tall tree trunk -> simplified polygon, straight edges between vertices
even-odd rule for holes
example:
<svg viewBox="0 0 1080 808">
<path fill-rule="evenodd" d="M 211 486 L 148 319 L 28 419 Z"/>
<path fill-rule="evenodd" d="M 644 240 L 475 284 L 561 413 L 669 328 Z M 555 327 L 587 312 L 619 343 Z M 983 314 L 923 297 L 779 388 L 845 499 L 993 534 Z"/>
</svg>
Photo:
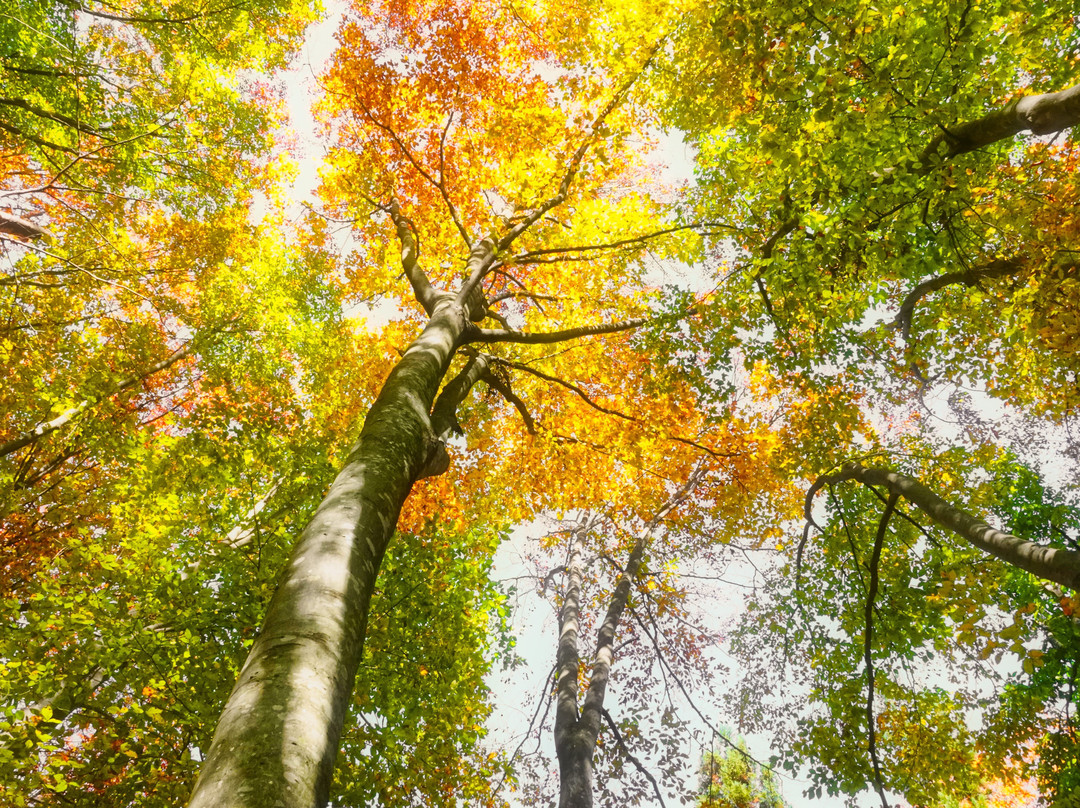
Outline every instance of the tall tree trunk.
<svg viewBox="0 0 1080 808">
<path fill-rule="evenodd" d="M 855 479 L 868 485 L 879 485 L 911 502 L 938 524 L 951 530 L 978 548 L 1030 573 L 1074 590 L 1080 591 L 1080 552 L 1041 545 L 995 529 L 982 520 L 947 502 L 928 488 L 912 478 L 885 468 L 869 468 L 855 462 L 846 464 L 840 472 L 820 478 L 809 491 L 807 498 L 807 515 L 813 495 L 824 485 Z"/>
<path fill-rule="evenodd" d="M 464 306 L 449 296 L 440 298 L 425 329 L 394 368 L 367 417 L 359 439 L 318 510 L 301 535 L 269 608 L 262 628 L 221 717 L 189 806 L 196 808 L 312 808 L 326 804 L 339 740 L 362 650 L 368 612 L 378 570 L 406 497 L 438 446 L 428 417 L 438 388 L 469 320 Z"/>
<path fill-rule="evenodd" d="M 574 530 L 571 553 L 566 567 L 567 587 L 559 617 L 559 637 L 557 655 L 557 686 L 554 737 L 560 772 L 560 808 L 592 808 L 592 759 L 595 741 L 581 725 L 578 709 L 578 684 L 580 669 L 579 636 L 584 537 L 589 525 L 583 524 Z"/>
<path fill-rule="evenodd" d="M 638 536 L 628 556 L 626 565 L 619 576 L 599 630 L 588 687 L 579 714 L 578 705 L 580 601 L 583 569 L 584 536 L 591 526 L 584 523 L 576 529 L 570 559 L 567 565 L 567 589 L 560 615 L 560 633 L 557 657 L 557 700 L 555 730 L 555 745 L 560 767 L 560 808 L 591 808 L 593 804 L 593 774 L 592 761 L 605 710 L 604 703 L 613 661 L 617 629 L 629 601 L 632 585 L 637 578 L 645 551 L 672 510 L 686 499 L 705 473 L 707 467 L 701 462 L 687 480 L 653 516 Z M 646 773 L 656 790 L 659 801 L 663 803 L 656 781 Z"/>
</svg>

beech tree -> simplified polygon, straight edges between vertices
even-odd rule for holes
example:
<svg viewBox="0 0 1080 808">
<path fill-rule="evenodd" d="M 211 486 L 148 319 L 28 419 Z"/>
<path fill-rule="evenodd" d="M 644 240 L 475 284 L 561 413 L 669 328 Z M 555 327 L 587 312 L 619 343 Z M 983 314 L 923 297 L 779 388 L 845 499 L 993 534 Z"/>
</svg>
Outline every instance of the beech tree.
<svg viewBox="0 0 1080 808">
<path fill-rule="evenodd" d="M 387 376 L 335 481 L 298 540 L 208 752 L 190 805 L 322 805 L 328 797 L 338 740 L 363 647 L 369 605 L 382 559 L 406 498 L 418 481 L 448 471 L 448 444 L 459 425 L 458 413 L 475 385 L 483 380 L 521 413 L 525 433 L 540 430 L 512 371 L 567 388 L 602 414 L 612 413 L 577 383 L 528 366 L 542 357 L 508 350 L 514 346 L 548 346 L 631 331 L 656 315 L 631 281 L 634 257 L 647 248 L 664 249 L 660 239 L 696 229 L 670 220 L 644 195 L 622 188 L 631 152 L 626 147 L 638 114 L 629 99 L 635 83 L 653 60 L 663 21 L 625 20 L 641 44 L 626 44 L 616 65 L 572 49 L 573 37 L 605 35 L 575 18 L 562 29 L 543 7 L 531 9 L 527 23 L 501 7 L 418 4 L 414 7 L 357 6 L 340 34 L 343 47 L 329 77 L 328 101 L 337 112 L 343 145 L 329 158 L 335 169 L 326 193 L 365 235 L 355 282 L 367 288 L 381 281 L 368 268 L 385 255 L 376 228 L 394 228 L 401 271 L 426 319 Z M 617 442 L 664 458 L 664 478 L 685 459 L 673 447 L 716 454 L 697 434 L 679 434 L 670 413 L 663 417 L 623 416 L 638 429 Z M 544 423 L 548 447 L 579 440 L 580 425 L 567 436 Z M 544 60 L 566 72 L 554 83 L 541 78 L 536 68 Z M 553 463 L 543 446 L 529 464 Z M 569 260 L 579 265 L 572 277 L 560 265 Z M 617 474 L 622 461 L 616 454 L 608 472 Z M 594 470 L 592 484 L 603 485 L 604 475 Z M 486 459 L 484 474 L 497 474 Z M 514 444 L 504 433 L 504 452 Z"/>
<path fill-rule="evenodd" d="M 320 805 L 335 800 L 499 805 L 516 758 L 481 744 L 491 696 L 482 682 L 496 657 L 512 660 L 505 604 L 488 577 L 492 553 L 509 528 L 542 515 L 593 514 L 565 536 L 554 735 L 565 805 L 624 796 L 602 778 L 631 766 L 633 799 L 659 799 L 680 775 L 669 722 L 649 738 L 637 724 L 650 660 L 666 672 L 702 664 L 717 627 L 698 632 L 676 582 L 679 567 L 730 542 L 774 556 L 735 643 L 753 672 L 728 705 L 743 728 L 773 731 L 787 768 L 808 770 L 812 792 L 902 794 L 914 803 L 973 797 L 1033 775 L 1051 796 L 1075 789 L 1076 508 L 1035 473 L 1037 440 L 1019 439 L 978 414 L 961 388 L 1004 401 L 1025 428 L 1049 424 L 1067 437 L 1076 403 L 1075 12 L 1053 5 L 1035 10 L 1003 2 L 786 4 L 351 2 L 315 107 L 328 146 L 318 204 L 303 217 L 286 210 L 294 174 L 271 71 L 285 63 L 313 12 L 302 3 L 23 3 L 0 19 L 0 142 L 8 155 L 0 233 L 6 257 L 0 346 L 14 380 L 0 397 L 5 632 L 0 640 L 2 798 L 52 804 Z M 695 148 L 693 189 L 665 187 L 651 138 L 672 126 Z M 770 713 L 770 676 L 787 671 L 812 695 Z M 689 623 L 668 669 L 653 617 Z M 632 663 L 620 719 L 607 697 L 616 659 Z M 947 386 L 956 429 L 932 427 L 927 401 Z M 579 640 L 596 621 L 591 665 Z M 968 729 L 965 712 L 984 709 L 983 727 Z"/>
</svg>

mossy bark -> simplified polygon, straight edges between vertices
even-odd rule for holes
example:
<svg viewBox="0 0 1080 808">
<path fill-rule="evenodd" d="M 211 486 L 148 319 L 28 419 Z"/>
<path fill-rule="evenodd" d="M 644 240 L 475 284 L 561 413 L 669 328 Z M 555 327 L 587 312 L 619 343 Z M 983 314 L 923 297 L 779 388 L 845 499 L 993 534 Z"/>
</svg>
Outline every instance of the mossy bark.
<svg viewBox="0 0 1080 808">
<path fill-rule="evenodd" d="M 315 808 L 327 803 L 339 740 L 362 651 L 368 612 L 378 570 L 407 494 L 428 462 L 435 441 L 429 419 L 433 400 L 468 321 L 464 306 L 447 296 L 438 302 L 426 327 L 392 371 L 368 415 L 360 437 L 316 513 L 297 541 L 290 561 L 269 606 L 265 621 L 223 712 L 190 803 L 191 808 Z"/>
</svg>

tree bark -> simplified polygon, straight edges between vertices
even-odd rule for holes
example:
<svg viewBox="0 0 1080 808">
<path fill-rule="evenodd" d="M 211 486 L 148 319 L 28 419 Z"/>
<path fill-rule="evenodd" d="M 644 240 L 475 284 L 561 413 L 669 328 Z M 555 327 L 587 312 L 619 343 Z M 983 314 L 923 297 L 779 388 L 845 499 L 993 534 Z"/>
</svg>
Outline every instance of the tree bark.
<svg viewBox="0 0 1080 808">
<path fill-rule="evenodd" d="M 687 497 L 705 473 L 705 465 L 700 463 L 689 478 L 653 516 L 636 539 L 610 598 L 604 618 L 599 629 L 588 688 L 579 714 L 577 699 L 579 671 L 579 630 L 584 536 L 590 525 L 582 524 L 576 531 L 567 570 L 567 590 L 560 616 L 560 635 L 557 656 L 557 701 L 555 731 L 555 745 L 560 767 L 560 808 L 593 808 L 593 777 L 592 760 L 605 711 L 604 702 L 614 656 L 616 632 L 628 602 L 633 582 L 637 579 L 645 551 L 668 514 Z"/>
<path fill-rule="evenodd" d="M 950 158 L 982 148 L 993 143 L 1016 135 L 1024 131 L 1030 131 L 1035 135 L 1049 135 L 1080 124 L 1080 84 L 1057 92 L 1024 96 L 1011 102 L 1002 108 L 991 112 L 977 119 L 959 124 L 947 129 L 933 141 L 929 154 L 937 152 L 943 142 L 946 146 L 942 155 L 946 158 Z"/>
<path fill-rule="evenodd" d="M 850 480 L 856 480 L 868 485 L 884 486 L 891 493 L 902 496 L 925 513 L 936 523 L 951 530 L 976 547 L 1036 576 L 1059 584 L 1075 591 L 1080 591 L 1080 552 L 1066 549 L 1043 546 L 993 528 L 984 521 L 947 502 L 928 488 L 912 478 L 885 468 L 869 468 L 854 462 L 845 465 L 840 472 L 820 478 L 809 491 L 807 498 L 807 513 L 813 495 L 824 485 Z"/>
<path fill-rule="evenodd" d="M 428 417 L 434 398 L 468 321 L 464 306 L 448 295 L 439 300 L 426 327 L 392 371 L 366 419 L 361 435 L 314 517 L 302 533 L 269 608 L 263 626 L 223 712 L 191 800 L 190 808 L 312 808 L 327 803 L 340 734 L 361 656 L 369 607 L 379 567 L 406 497 L 437 446 Z"/>
<path fill-rule="evenodd" d="M 592 757 L 595 738 L 589 739 L 580 725 L 577 699 L 580 667 L 579 640 L 581 587 L 582 583 L 584 534 L 588 527 L 584 523 L 575 530 L 570 557 L 566 566 L 567 587 L 559 617 L 559 637 L 557 653 L 556 708 L 554 738 L 560 771 L 560 808 L 592 808 Z"/>
</svg>

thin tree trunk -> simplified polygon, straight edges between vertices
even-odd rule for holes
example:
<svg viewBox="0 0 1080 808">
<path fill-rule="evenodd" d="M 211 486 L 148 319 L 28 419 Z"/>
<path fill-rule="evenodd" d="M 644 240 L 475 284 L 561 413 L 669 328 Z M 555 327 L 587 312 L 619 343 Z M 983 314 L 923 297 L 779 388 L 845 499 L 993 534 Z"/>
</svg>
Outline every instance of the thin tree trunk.
<svg viewBox="0 0 1080 808">
<path fill-rule="evenodd" d="M 605 711 L 604 703 L 614 656 L 616 632 L 628 602 L 633 582 L 637 579 L 643 556 L 667 515 L 687 497 L 705 473 L 705 465 L 700 463 L 687 480 L 651 518 L 637 538 L 629 554 L 626 565 L 620 574 L 599 630 L 589 683 L 579 716 L 577 700 L 579 668 L 579 629 L 584 535 L 590 526 L 584 524 L 576 530 L 570 560 L 567 565 L 567 590 L 560 616 L 560 636 L 557 658 L 558 672 L 555 744 L 560 767 L 560 808 L 590 808 L 593 804 L 593 775 L 592 760 Z M 659 788 L 652 781 L 661 802 Z"/>
<path fill-rule="evenodd" d="M 1080 552 L 1066 549 L 1043 546 L 993 528 L 984 521 L 947 502 L 928 488 L 912 478 L 885 468 L 868 468 L 856 463 L 847 463 L 840 472 L 823 477 L 811 488 L 807 498 L 808 509 L 812 496 L 824 485 L 850 480 L 856 480 L 868 485 L 883 486 L 891 492 L 902 496 L 925 513 L 936 523 L 951 530 L 974 546 L 1034 575 L 1080 592 Z"/>
<path fill-rule="evenodd" d="M 578 684 L 580 668 L 579 636 L 584 537 L 589 525 L 581 524 L 574 532 L 570 557 L 566 566 L 567 587 L 559 617 L 559 637 L 557 655 L 556 709 L 554 735 L 555 744 L 560 770 L 560 808 L 592 808 L 592 759 L 595 737 L 590 738 L 580 725 L 578 709 Z"/>
</svg>

